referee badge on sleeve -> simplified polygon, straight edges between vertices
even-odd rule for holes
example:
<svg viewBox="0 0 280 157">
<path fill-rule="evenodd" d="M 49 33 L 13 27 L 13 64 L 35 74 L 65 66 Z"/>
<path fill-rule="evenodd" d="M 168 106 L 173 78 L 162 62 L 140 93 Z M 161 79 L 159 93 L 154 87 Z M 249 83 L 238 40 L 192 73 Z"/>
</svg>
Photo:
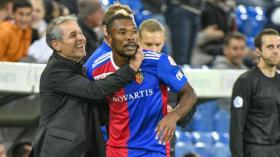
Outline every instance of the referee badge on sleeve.
<svg viewBox="0 0 280 157">
<path fill-rule="evenodd" d="M 236 108 L 241 108 L 243 105 L 243 98 L 239 96 L 236 96 L 233 101 L 233 106 Z"/>
</svg>

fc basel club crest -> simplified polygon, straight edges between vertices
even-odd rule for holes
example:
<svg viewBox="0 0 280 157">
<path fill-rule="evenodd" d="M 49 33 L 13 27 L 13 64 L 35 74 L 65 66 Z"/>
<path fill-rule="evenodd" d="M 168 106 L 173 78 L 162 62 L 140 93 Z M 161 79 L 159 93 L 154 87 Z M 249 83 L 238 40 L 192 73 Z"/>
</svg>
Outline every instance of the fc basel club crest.
<svg viewBox="0 0 280 157">
<path fill-rule="evenodd" d="M 135 77 L 135 81 L 139 84 L 141 84 L 144 79 L 144 77 L 142 73 L 140 72 L 138 72 Z"/>
</svg>

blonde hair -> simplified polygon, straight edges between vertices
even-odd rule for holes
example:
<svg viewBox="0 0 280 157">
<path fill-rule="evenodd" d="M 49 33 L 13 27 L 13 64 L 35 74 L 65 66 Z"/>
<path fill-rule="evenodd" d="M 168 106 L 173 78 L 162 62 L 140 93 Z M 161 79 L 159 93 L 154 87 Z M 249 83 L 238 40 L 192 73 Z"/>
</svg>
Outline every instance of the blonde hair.
<svg viewBox="0 0 280 157">
<path fill-rule="evenodd" d="M 139 31 L 139 37 L 142 38 L 142 33 L 143 31 L 152 32 L 156 32 L 160 31 L 165 32 L 165 28 L 164 27 L 158 20 L 154 19 L 149 19 L 144 21 L 140 24 Z"/>
<path fill-rule="evenodd" d="M 102 23 L 102 25 L 106 25 L 110 18 L 115 15 L 120 13 L 125 14 L 129 14 L 127 15 L 133 16 L 134 12 L 129 8 L 130 7 L 126 5 L 122 5 L 118 3 L 111 5 L 105 13 L 104 16 Z"/>
</svg>

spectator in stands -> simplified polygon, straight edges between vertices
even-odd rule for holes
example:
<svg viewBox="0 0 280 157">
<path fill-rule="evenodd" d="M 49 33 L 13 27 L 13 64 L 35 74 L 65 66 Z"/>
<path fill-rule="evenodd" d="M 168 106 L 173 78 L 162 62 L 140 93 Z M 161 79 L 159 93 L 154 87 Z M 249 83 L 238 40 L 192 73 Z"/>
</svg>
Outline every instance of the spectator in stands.
<svg viewBox="0 0 280 157">
<path fill-rule="evenodd" d="M 167 0 L 167 8 L 165 14 L 166 21 L 171 33 L 171 39 L 172 51 L 174 58 L 175 62 L 180 65 L 186 64 L 190 64 L 191 57 L 193 48 L 195 41 L 196 35 L 200 27 L 200 18 L 202 2 L 204 0 Z"/>
<path fill-rule="evenodd" d="M 52 22 L 50 21 L 52 20 L 59 17 L 60 16 L 66 16 L 70 14 L 69 9 L 62 4 L 57 1 L 53 0 L 44 0 L 44 4 L 46 12 L 45 17 L 45 21 L 48 23 Z"/>
<path fill-rule="evenodd" d="M 247 69 L 247 68 L 244 64 L 244 60 L 246 57 L 248 53 L 248 49 L 246 47 L 246 37 L 242 34 L 238 32 L 233 32 L 228 34 L 225 38 L 224 42 L 223 51 L 224 55 L 218 55 L 213 62 L 212 68 L 215 69 Z M 217 100 L 220 107 L 228 111 L 230 110 L 230 98 L 221 98 Z"/>
<path fill-rule="evenodd" d="M 156 52 L 161 52 L 165 42 L 166 38 L 165 34 L 165 30 L 162 24 L 158 21 L 154 19 L 149 19 L 142 22 L 139 28 L 139 41 L 142 46 L 144 50 L 150 50 Z"/>
<path fill-rule="evenodd" d="M 225 37 L 223 51 L 224 55 L 222 55 L 216 56 L 215 60 L 213 62 L 213 68 L 216 69 L 247 69 L 243 62 L 246 57 L 248 53 L 248 49 L 246 47 L 246 37 L 242 34 L 238 32 L 232 32 Z"/>
<path fill-rule="evenodd" d="M 33 42 L 29 48 L 28 53 L 28 58 L 25 59 L 25 61 L 30 62 L 43 63 L 47 63 L 47 62 L 53 51 L 52 50 L 47 44 L 46 42 L 45 29 L 45 23 L 47 27 L 47 24 L 43 18 L 42 20 L 43 14 L 42 16 L 42 12 L 45 12 L 45 8 L 47 7 L 42 8 L 40 7 L 47 5 L 49 5 L 51 13 L 47 13 L 48 19 L 49 20 L 50 20 L 54 17 L 63 16 L 68 14 L 66 9 L 66 13 L 62 13 L 64 12 L 63 6 L 56 2 L 53 1 L 49 3 L 51 4 L 45 3 L 41 3 L 42 0 L 31 0 L 33 1 L 31 2 L 36 1 L 34 2 L 36 6 L 34 8 L 35 12 L 36 12 L 36 8 L 38 8 L 37 11 L 38 10 L 36 14 L 36 18 L 35 18 L 37 22 L 35 22 L 35 26 L 38 30 L 40 35 L 43 35 L 40 39 Z"/>
<path fill-rule="evenodd" d="M 44 19 L 45 15 L 45 8 L 43 0 L 31 0 L 32 5 L 33 9 L 32 18 L 32 28 L 36 29 L 38 32 L 40 37 L 42 37 L 45 33 L 47 26 L 47 24 Z"/>
<path fill-rule="evenodd" d="M 94 29 L 102 26 L 102 20 L 104 15 L 104 11 L 99 1 L 89 0 L 80 0 L 78 5 L 79 7 L 79 11 L 78 18 L 79 16 L 78 22 L 87 40 L 86 41 L 86 59 L 85 57 L 86 61 L 101 43 L 101 41 L 99 41 L 98 37 Z"/>
<path fill-rule="evenodd" d="M 221 30 L 224 34 L 225 35 L 230 32 L 235 30 L 236 28 L 235 20 L 233 16 L 232 15 L 233 9 L 226 2 L 226 0 L 207 0 L 203 8 L 201 16 L 201 28 L 202 30 L 208 27 L 209 26 L 216 26 L 216 29 Z M 209 54 L 216 55 L 222 54 L 223 40 L 225 38 L 218 38 L 220 39 L 210 40 L 208 41 L 202 45 L 200 46 L 203 48 L 204 52 Z"/>
<path fill-rule="evenodd" d="M 59 0 L 60 3 L 67 8 L 68 8 L 70 14 L 75 14 L 76 16 L 79 12 L 79 9 L 78 4 L 80 0 Z M 93 0 L 95 1 L 97 0 Z"/>
<path fill-rule="evenodd" d="M 29 141 L 23 141 L 16 143 L 12 148 L 11 155 L 12 153 L 12 157 L 28 157 L 31 151 L 32 147 L 32 143 Z"/>
<path fill-rule="evenodd" d="M 223 55 L 223 41 L 228 32 L 235 31 L 236 27 L 235 20 L 232 15 L 233 11 L 232 7 L 227 4 L 225 0 L 206 0 L 205 4 L 202 10 L 201 17 L 201 30 L 197 39 L 194 54 L 193 52 L 192 65 L 201 65 L 205 64 L 208 65 L 212 65 L 212 62 L 216 55 Z"/>
<path fill-rule="evenodd" d="M 95 103 L 116 91 L 121 87 L 133 80 L 143 59 L 143 54 L 139 51 L 137 51 L 135 58 L 131 59 L 129 65 L 119 69 L 117 72 L 108 76 L 104 80 L 94 81 L 90 81 L 82 75 L 82 67 L 80 62 L 85 55 L 85 38 L 79 26 L 75 17 L 71 16 L 67 16 L 58 18 L 48 25 L 46 37 L 47 43 L 54 51 L 48 63 L 41 76 L 40 83 L 41 115 L 39 132 L 38 133 L 40 137 L 34 147 L 32 155 L 36 157 L 65 157 L 98 156 L 102 156 L 105 150 L 102 144 L 102 137 L 98 136 L 100 131 L 99 129 L 98 114 L 94 106 L 88 104 L 88 100 L 94 100 Z"/>
<path fill-rule="evenodd" d="M 43 36 L 43 37 L 38 40 L 37 40 L 33 43 L 32 44 L 29 48 L 28 53 L 28 57 L 27 62 L 32 62 L 44 64 L 48 62 L 50 56 L 51 56 L 53 52 L 52 50 L 48 45 L 46 41 L 46 35 Z"/>
<path fill-rule="evenodd" d="M 32 11 L 32 7 L 31 3 L 27 0 L 16 0 L 13 4 L 13 12 L 15 19 L 14 21 L 10 21 L 4 22 L 0 24 L 0 61 L 9 61 L 14 62 L 18 61 L 27 55 L 27 52 L 31 42 L 32 31 L 30 25 L 31 27 Z"/>
<path fill-rule="evenodd" d="M 149 12 L 149 18 L 152 18 L 158 20 L 161 24 L 165 26 L 166 24 L 165 18 L 164 16 L 164 12 L 166 8 L 166 0 L 141 0 L 141 2 L 143 6 L 143 10 L 144 10 L 148 12 Z M 142 14 L 144 14 L 143 12 Z M 141 22 L 143 22 L 142 20 Z"/>
<path fill-rule="evenodd" d="M 0 141 L 0 157 L 7 157 L 7 153 L 5 145 Z"/>
<path fill-rule="evenodd" d="M 65 5 L 61 4 L 59 6 L 60 16 L 65 16 L 70 15 L 70 11 L 69 10 Z"/>
<path fill-rule="evenodd" d="M 10 14 L 10 10 L 12 9 L 10 9 L 12 6 L 12 1 L 14 0 L 1 0 L 0 3 L 0 23 L 8 18 L 9 18 Z"/>
<path fill-rule="evenodd" d="M 221 41 L 224 37 L 224 33 L 223 31 L 218 29 L 216 25 L 211 25 L 198 32 L 193 53 L 191 60 L 191 65 L 196 65 L 194 66 L 203 65 L 211 65 L 215 57 L 215 55 L 205 53 L 205 52 L 202 45 L 203 45 L 209 42 L 210 41 Z"/>
<path fill-rule="evenodd" d="M 264 27 L 267 28 L 271 28 L 276 29 L 279 33 L 280 29 L 280 21 L 278 17 L 279 17 L 280 11 L 279 13 L 280 1 L 278 0 L 274 0 L 271 2 L 270 0 L 267 8 L 264 7 L 266 11 L 265 12 L 266 20 L 267 20 Z"/>
<path fill-rule="evenodd" d="M 230 146 L 232 157 L 280 157 L 280 129 L 279 122 L 280 112 L 279 108 L 280 100 L 280 74 L 276 72 L 276 66 L 280 60 L 280 37 L 278 32 L 273 29 L 265 29 L 256 36 L 255 41 L 256 52 L 259 54 L 259 61 L 257 66 L 241 75 L 234 84 L 232 95 L 231 111 L 230 134 Z"/>
</svg>

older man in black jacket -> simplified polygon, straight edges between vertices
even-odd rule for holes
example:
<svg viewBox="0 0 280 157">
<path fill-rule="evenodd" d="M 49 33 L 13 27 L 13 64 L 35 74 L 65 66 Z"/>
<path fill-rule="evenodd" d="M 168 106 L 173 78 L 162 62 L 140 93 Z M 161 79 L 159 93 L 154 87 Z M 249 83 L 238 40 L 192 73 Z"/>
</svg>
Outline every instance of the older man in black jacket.
<svg viewBox="0 0 280 157">
<path fill-rule="evenodd" d="M 80 28 L 77 23 L 76 18 L 72 16 L 65 16 L 54 20 L 48 27 L 46 36 L 48 45 L 54 50 L 53 55 L 51 56 L 47 65 L 41 76 L 40 85 L 41 111 L 41 116 L 40 127 L 37 140 L 33 150 L 32 155 L 38 157 L 82 157 L 89 156 L 93 157 L 105 155 L 99 150 L 102 150 L 102 145 L 97 143 L 103 139 L 99 136 L 99 125 L 93 122 L 97 122 L 95 113 L 93 105 L 88 104 L 88 100 L 92 100 L 96 102 L 117 90 L 134 78 L 134 74 L 138 69 L 143 59 L 143 55 L 141 49 L 137 50 L 135 58 L 131 60 L 129 65 L 119 69 L 116 73 L 110 75 L 103 80 L 97 81 L 90 81 L 82 75 L 82 67 L 80 63 L 81 59 L 85 56 L 85 38 Z"/>
</svg>

